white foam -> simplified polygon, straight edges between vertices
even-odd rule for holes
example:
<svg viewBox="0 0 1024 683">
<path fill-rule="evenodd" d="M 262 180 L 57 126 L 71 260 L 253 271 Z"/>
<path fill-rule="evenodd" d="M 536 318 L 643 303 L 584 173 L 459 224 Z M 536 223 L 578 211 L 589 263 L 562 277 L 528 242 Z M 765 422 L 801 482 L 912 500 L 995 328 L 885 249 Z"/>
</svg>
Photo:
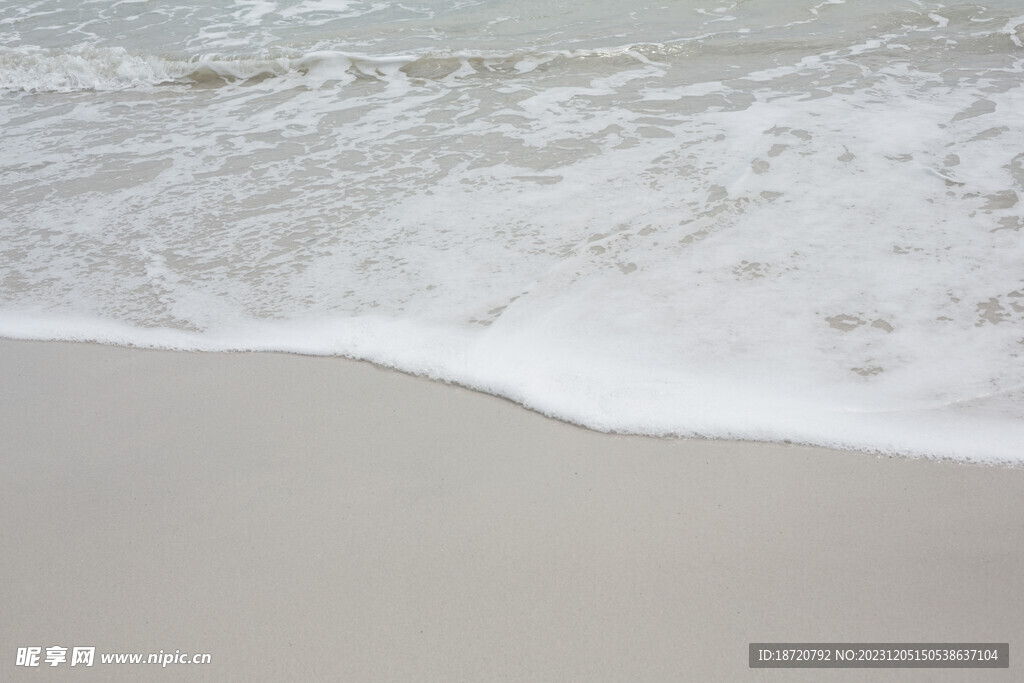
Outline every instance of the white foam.
<svg viewBox="0 0 1024 683">
<path fill-rule="evenodd" d="M 167 72 L 167 64 L 159 58 L 132 55 L 122 48 L 99 48 L 84 43 L 66 50 L 50 50 L 34 46 L 23 46 L 14 48 L 0 47 L 0 89 L 51 92 L 67 92 L 77 90 L 104 90 L 128 88 L 165 82 L 178 77 Z"/>
<path fill-rule="evenodd" d="M 1008 36 L 1015 46 L 1024 48 L 1024 38 L 1021 37 L 1024 32 L 1024 15 L 1009 20 L 1000 32 Z"/>
<path fill-rule="evenodd" d="M 74 339 L 171 348 L 277 350 L 358 357 L 505 396 L 543 412 L 602 430 L 778 440 L 983 460 L 1019 460 L 1024 420 L 1024 284 L 1019 267 L 1023 246 L 1024 134 L 1013 116 L 1024 109 L 1020 58 L 1009 50 L 1007 16 L 964 35 L 952 10 L 942 35 L 961 39 L 965 46 L 937 44 L 924 7 L 914 20 L 794 48 L 790 34 L 716 34 L 715 40 L 550 49 L 393 50 L 281 48 L 158 59 L 111 47 L 6 48 L 26 75 L 16 89 L 74 91 L 70 96 L 18 96 L 0 100 L 4 152 L 0 214 L 0 334 L 13 337 Z M 79 77 L 46 78 L 75 54 L 96 62 Z M 278 25 L 285 8 L 251 4 L 257 29 Z M 806 5 L 792 8 L 780 21 L 812 15 Z M 861 11 L 850 3 L 817 14 Z M 744 7 L 728 8 L 748 30 Z"/>
</svg>

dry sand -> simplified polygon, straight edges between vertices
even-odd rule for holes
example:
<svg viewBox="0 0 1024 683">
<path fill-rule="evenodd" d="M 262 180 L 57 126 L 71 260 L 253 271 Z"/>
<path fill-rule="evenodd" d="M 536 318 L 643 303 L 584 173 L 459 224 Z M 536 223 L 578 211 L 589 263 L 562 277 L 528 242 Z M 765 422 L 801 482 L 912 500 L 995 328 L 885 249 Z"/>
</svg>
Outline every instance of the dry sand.
<svg viewBox="0 0 1024 683">
<path fill-rule="evenodd" d="M 1024 470 L 893 458 L 794 446 L 610 436 L 559 423 L 499 399 L 346 360 L 275 354 L 190 354 L 72 344 L 4 341 L 0 354 L 0 680 L 641 681 L 757 681 L 1022 680 L 1024 669 L 1012 662 L 1010 670 L 750 670 L 746 650 L 750 641 L 1009 641 L 1013 658 L 1024 643 Z M 14 667 L 18 646 L 96 646 L 98 652 L 209 652 L 210 665 L 60 667 L 46 671 Z"/>
</svg>

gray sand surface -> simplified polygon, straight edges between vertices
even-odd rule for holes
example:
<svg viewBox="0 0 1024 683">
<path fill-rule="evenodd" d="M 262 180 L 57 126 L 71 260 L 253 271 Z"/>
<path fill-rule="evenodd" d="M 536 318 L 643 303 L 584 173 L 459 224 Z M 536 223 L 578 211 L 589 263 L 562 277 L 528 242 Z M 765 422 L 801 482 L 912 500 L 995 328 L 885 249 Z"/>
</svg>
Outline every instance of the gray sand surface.
<svg viewBox="0 0 1024 683">
<path fill-rule="evenodd" d="M 1024 469 L 893 458 L 796 446 L 609 436 L 551 420 L 503 400 L 342 359 L 273 354 L 203 354 L 137 350 L 82 344 L 2 341 L 0 356 L 0 680 L 123 680 L 564 681 L 1019 681 L 1024 628 Z M 1010 642 L 1010 670 L 750 670 L 746 647 L 751 641 L 894 642 Z M 15 667 L 16 649 L 31 646 L 95 646 L 98 652 L 209 652 L 210 665 L 60 667 L 45 671 Z"/>
</svg>

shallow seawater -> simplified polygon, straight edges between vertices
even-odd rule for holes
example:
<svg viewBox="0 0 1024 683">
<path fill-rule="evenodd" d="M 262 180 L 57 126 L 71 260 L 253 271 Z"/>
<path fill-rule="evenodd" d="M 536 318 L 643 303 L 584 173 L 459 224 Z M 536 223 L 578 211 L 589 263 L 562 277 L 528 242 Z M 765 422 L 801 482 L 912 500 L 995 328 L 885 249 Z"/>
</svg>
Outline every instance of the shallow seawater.
<svg viewBox="0 0 1024 683">
<path fill-rule="evenodd" d="M 268 349 L 359 357 L 506 396 L 542 412 L 606 431 L 776 440 L 979 460 L 1021 460 L 1024 431 L 1024 8 L 1005 0 L 970 3 L 781 0 L 624 2 L 269 0 L 75 2 L 40 0 L 0 10 L 0 335 L 195 349 Z"/>
</svg>

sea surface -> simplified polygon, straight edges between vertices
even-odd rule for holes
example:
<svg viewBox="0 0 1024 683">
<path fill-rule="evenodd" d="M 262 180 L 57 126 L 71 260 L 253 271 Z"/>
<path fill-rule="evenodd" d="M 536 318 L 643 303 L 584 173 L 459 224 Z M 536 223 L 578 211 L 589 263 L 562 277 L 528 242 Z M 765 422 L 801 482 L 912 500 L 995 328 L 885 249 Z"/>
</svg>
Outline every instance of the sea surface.
<svg viewBox="0 0 1024 683">
<path fill-rule="evenodd" d="M 1024 461 L 1024 5 L 1018 0 L 947 3 L 906 0 L 407 0 L 5 0 L 0 3 L 0 336 L 201 350 L 274 350 L 355 357 L 504 396 L 547 414 L 604 431 L 787 441 L 904 454 L 993 461 Z"/>
</svg>

